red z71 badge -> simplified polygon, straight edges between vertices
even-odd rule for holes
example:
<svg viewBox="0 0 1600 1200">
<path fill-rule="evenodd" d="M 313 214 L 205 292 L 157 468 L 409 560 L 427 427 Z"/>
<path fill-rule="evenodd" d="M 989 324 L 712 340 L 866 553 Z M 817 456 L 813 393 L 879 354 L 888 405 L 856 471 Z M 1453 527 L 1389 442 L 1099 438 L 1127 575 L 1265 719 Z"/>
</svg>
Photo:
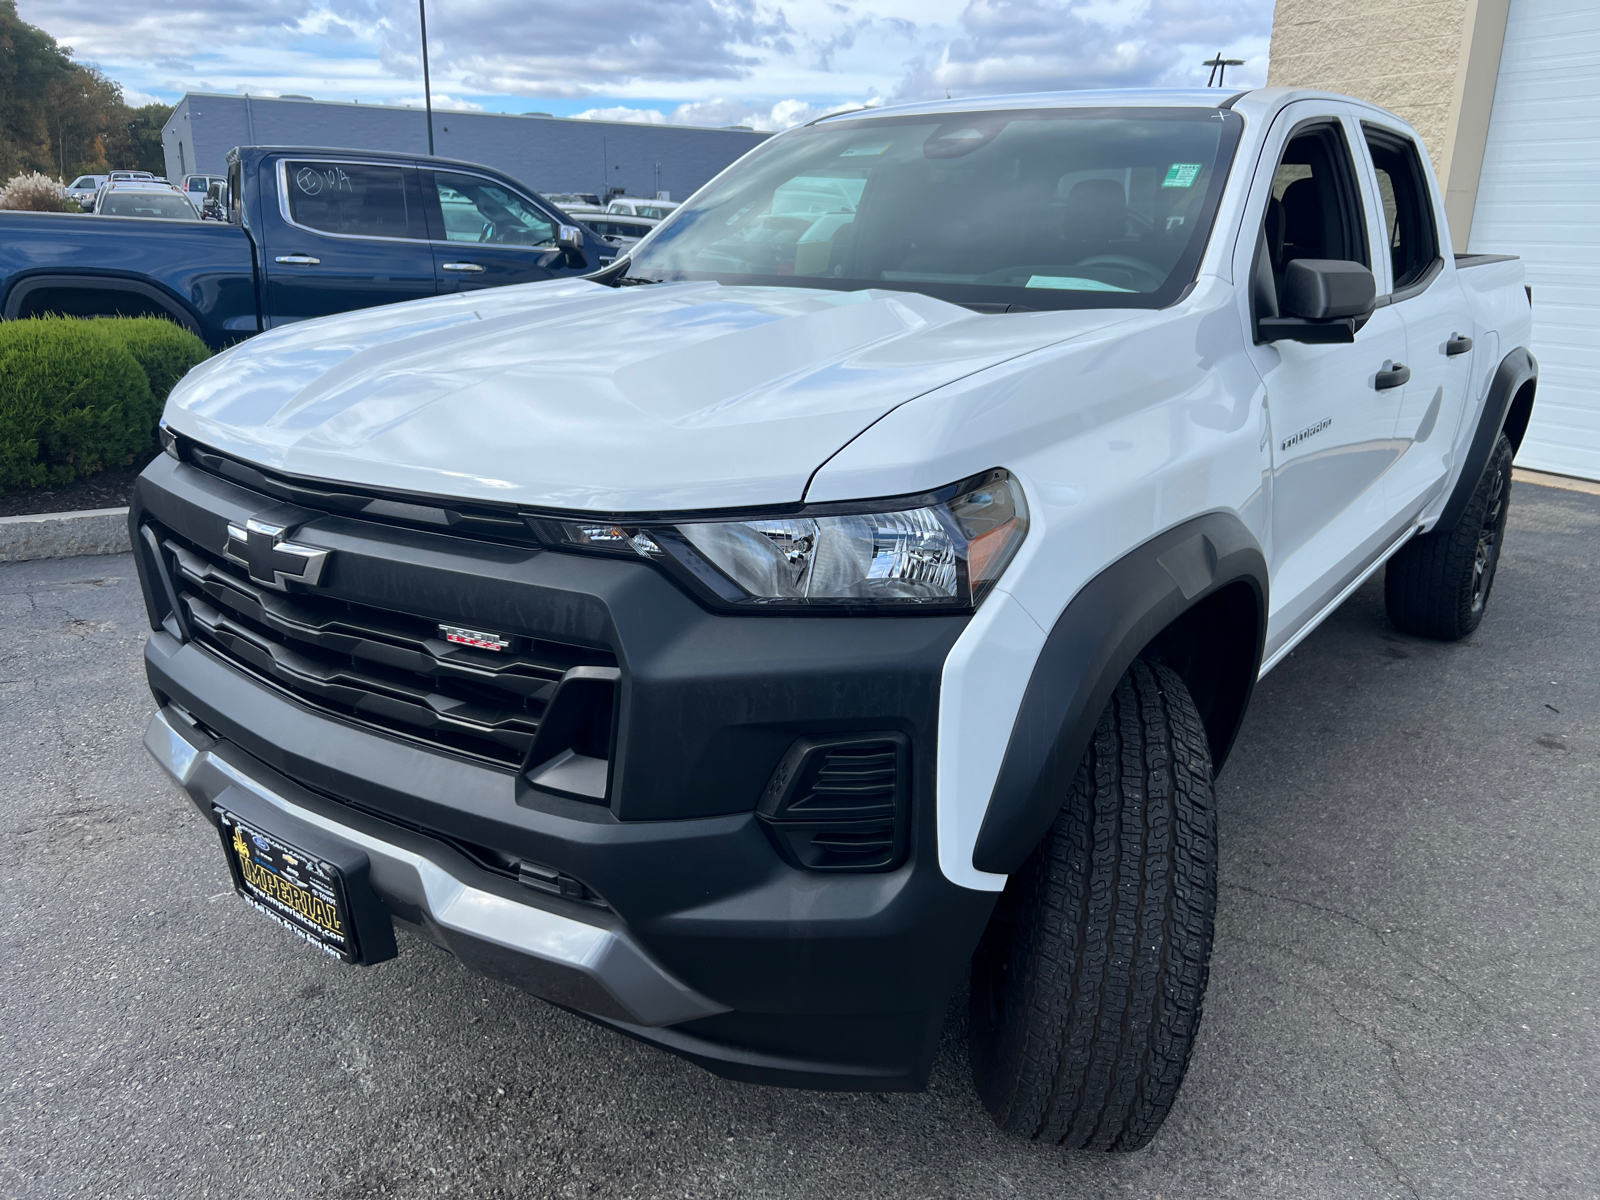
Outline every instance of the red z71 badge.
<svg viewBox="0 0 1600 1200">
<path fill-rule="evenodd" d="M 438 626 L 440 632 L 448 642 L 485 650 L 502 651 L 509 647 L 510 641 L 495 633 L 444 624 Z"/>
</svg>

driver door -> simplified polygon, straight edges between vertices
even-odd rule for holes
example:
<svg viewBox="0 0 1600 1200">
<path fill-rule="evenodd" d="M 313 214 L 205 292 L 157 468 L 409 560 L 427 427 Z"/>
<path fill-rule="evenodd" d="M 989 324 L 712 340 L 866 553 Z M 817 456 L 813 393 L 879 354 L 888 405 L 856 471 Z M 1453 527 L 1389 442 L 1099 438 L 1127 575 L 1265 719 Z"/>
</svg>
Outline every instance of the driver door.
<svg viewBox="0 0 1600 1200">
<path fill-rule="evenodd" d="M 1252 345 L 1251 353 L 1264 384 L 1271 430 L 1270 533 L 1268 552 L 1272 583 L 1267 650 L 1268 658 L 1287 644 L 1378 557 L 1394 537 L 1383 479 L 1399 455 L 1393 435 L 1395 415 L 1404 392 L 1406 332 L 1393 306 L 1379 306 L 1364 323 L 1351 343 L 1308 344 L 1287 340 Z M 1251 282 L 1249 319 L 1276 314 L 1286 265 L 1295 258 L 1346 260 L 1372 268 L 1369 219 L 1352 148 L 1353 125 L 1341 105 L 1314 100 L 1288 106 L 1278 118 L 1255 182 L 1234 276 Z M 1387 266 L 1379 264 L 1380 292 Z"/>
<path fill-rule="evenodd" d="M 465 172 L 421 171 L 427 198 L 438 292 L 447 293 L 538 281 L 573 273 L 557 240 L 557 219 L 498 180 Z"/>
</svg>

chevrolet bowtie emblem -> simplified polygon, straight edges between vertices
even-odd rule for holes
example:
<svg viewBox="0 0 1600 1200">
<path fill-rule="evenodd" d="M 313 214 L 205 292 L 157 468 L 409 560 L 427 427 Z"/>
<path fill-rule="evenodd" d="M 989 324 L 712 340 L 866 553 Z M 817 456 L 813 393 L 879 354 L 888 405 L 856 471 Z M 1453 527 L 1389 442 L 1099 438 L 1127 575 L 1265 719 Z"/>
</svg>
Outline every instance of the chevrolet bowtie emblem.
<svg viewBox="0 0 1600 1200">
<path fill-rule="evenodd" d="M 286 592 L 288 582 L 292 580 L 310 586 L 318 584 L 331 551 L 283 540 L 292 527 L 261 518 L 250 518 L 243 528 L 229 522 L 224 553 L 227 558 L 246 567 L 252 581 Z"/>
</svg>

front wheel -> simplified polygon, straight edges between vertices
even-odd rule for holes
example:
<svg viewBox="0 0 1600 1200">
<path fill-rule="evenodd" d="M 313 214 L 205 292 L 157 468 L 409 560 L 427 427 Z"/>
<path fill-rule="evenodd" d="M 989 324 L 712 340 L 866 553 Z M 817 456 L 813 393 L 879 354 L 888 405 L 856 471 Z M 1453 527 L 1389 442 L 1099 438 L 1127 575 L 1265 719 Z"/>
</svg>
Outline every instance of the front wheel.
<svg viewBox="0 0 1600 1200">
<path fill-rule="evenodd" d="M 1217 889 L 1215 814 L 1208 745 L 1200 716 L 1180 676 L 1163 666 L 1138 660 L 1118 683 L 1053 827 L 1002 895 L 972 963 L 969 1054 L 978 1092 L 997 1124 L 1007 1131 L 1072 1147 L 1125 1151 L 1144 1147 L 1165 1120 L 1187 1068 L 1207 981 Z"/>
</svg>

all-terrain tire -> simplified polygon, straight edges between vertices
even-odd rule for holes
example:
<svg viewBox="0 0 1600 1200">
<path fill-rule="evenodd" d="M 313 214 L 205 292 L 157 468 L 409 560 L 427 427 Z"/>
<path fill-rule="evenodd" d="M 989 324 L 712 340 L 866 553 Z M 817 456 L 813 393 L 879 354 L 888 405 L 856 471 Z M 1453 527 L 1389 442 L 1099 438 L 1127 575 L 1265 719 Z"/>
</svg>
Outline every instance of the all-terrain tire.
<svg viewBox="0 0 1600 1200">
<path fill-rule="evenodd" d="M 1444 641 L 1463 639 L 1477 628 L 1484 615 L 1501 553 L 1510 503 L 1513 449 L 1505 434 L 1500 434 L 1472 496 L 1457 523 L 1451 529 L 1438 529 L 1412 539 L 1390 559 L 1385 572 L 1385 602 L 1389 619 L 1401 632 Z"/>
<path fill-rule="evenodd" d="M 1180 676 L 1163 666 L 1138 660 L 1117 685 L 1050 833 L 1005 888 L 972 963 L 969 1051 L 977 1092 L 1000 1128 L 1075 1148 L 1127 1151 L 1145 1146 L 1166 1118 L 1187 1068 L 1207 981 L 1217 889 L 1215 813 L 1208 742 L 1199 714 Z"/>
</svg>

